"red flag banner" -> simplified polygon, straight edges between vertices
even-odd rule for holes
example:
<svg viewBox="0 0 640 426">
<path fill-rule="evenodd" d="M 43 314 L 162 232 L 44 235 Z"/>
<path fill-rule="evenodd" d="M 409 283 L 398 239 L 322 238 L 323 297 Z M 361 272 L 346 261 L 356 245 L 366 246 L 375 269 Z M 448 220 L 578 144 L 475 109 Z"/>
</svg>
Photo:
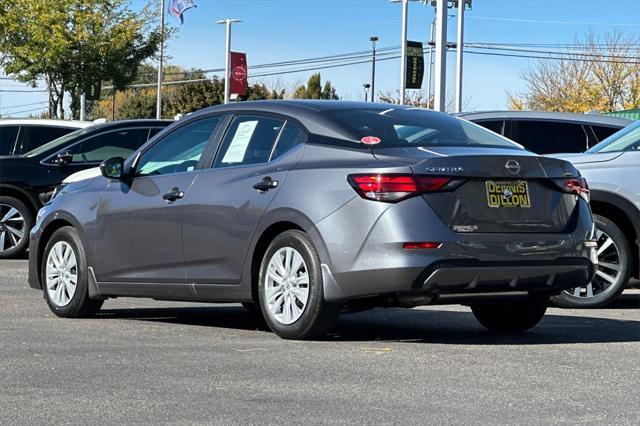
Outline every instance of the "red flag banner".
<svg viewBox="0 0 640 426">
<path fill-rule="evenodd" d="M 236 94 L 239 96 L 245 96 L 248 88 L 248 82 L 247 61 L 245 53 L 235 52 L 230 52 L 230 70 L 229 85 L 231 94 Z"/>
</svg>

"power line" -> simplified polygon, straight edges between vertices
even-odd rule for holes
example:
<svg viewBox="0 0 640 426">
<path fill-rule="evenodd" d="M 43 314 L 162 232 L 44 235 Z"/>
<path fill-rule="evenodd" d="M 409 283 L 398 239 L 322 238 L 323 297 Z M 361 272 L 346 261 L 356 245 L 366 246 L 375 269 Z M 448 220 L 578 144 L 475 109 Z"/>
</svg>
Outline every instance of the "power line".
<svg viewBox="0 0 640 426">
<path fill-rule="evenodd" d="M 0 109 L 11 109 L 24 107 L 28 106 L 39 105 L 48 103 L 48 101 L 40 101 L 42 102 L 37 102 L 24 104 L 7 106 L 0 106 Z"/>
</svg>

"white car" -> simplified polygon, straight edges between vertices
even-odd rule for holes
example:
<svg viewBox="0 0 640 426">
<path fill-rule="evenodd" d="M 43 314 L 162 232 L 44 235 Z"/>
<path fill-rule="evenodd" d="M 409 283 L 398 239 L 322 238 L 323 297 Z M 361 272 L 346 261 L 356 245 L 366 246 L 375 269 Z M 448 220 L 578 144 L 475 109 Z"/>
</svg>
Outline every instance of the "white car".
<svg viewBox="0 0 640 426">
<path fill-rule="evenodd" d="M 93 122 L 43 119 L 0 119 L 0 156 L 21 155 L 41 146 L 48 142 L 58 138 L 76 130 L 88 127 L 93 124 Z"/>
<path fill-rule="evenodd" d="M 599 266 L 594 280 L 587 287 L 571 289 L 556 297 L 554 302 L 564 307 L 595 307 L 604 306 L 615 300 L 628 285 L 630 277 L 638 278 L 640 274 L 640 252 L 639 248 L 640 230 L 640 122 L 636 122 L 616 133 L 582 154 L 561 154 L 553 156 L 571 161 L 586 179 L 590 188 L 591 206 L 597 228 Z"/>
</svg>

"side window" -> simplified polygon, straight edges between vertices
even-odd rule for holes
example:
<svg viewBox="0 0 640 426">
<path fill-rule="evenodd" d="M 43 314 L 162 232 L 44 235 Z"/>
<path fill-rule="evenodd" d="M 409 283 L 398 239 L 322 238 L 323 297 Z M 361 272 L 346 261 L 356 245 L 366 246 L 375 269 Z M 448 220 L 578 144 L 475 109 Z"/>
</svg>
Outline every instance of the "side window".
<svg viewBox="0 0 640 426">
<path fill-rule="evenodd" d="M 208 117 L 186 125 L 162 138 L 141 156 L 138 162 L 136 176 L 143 176 L 162 175 L 192 171 L 196 167 L 212 133 L 220 122 L 221 117 Z"/>
<path fill-rule="evenodd" d="M 524 146 L 526 149 L 539 154 L 584 152 L 587 148 L 587 136 L 580 124 L 538 121 L 527 121 L 513 120 L 512 125 L 510 138 Z"/>
<path fill-rule="evenodd" d="M 127 158 L 131 153 L 142 145 L 147 140 L 148 128 L 142 128 L 140 129 L 124 129 L 100 134 L 89 138 L 63 151 L 71 153 L 73 156 L 72 163 L 89 163 L 100 162 L 108 158 L 115 157 Z"/>
<path fill-rule="evenodd" d="M 297 126 L 287 121 L 283 130 L 278 140 L 272 156 L 271 160 L 277 159 L 298 145 L 304 143 L 305 133 Z"/>
<path fill-rule="evenodd" d="M 19 130 L 19 126 L 0 126 L 0 155 L 10 155 L 14 154 L 14 148 L 16 140 Z"/>
<path fill-rule="evenodd" d="M 47 126 L 23 126 L 18 141 L 16 151 L 18 153 L 25 153 L 41 146 L 48 142 L 65 135 L 77 129 L 61 127 Z"/>
<path fill-rule="evenodd" d="M 479 125 L 489 130 L 504 136 L 504 121 L 502 120 L 487 120 L 485 121 L 478 121 L 474 123 L 478 125 Z"/>
<path fill-rule="evenodd" d="M 149 131 L 148 139 L 150 139 L 160 132 L 160 131 L 164 129 L 160 128 L 150 128 Z"/>
<path fill-rule="evenodd" d="M 269 117 L 244 115 L 240 115 L 235 117 L 230 125 L 223 141 L 215 162 L 214 167 L 219 168 L 240 165 L 258 164 L 267 162 L 271 156 L 271 152 L 284 124 L 283 120 Z"/>
<path fill-rule="evenodd" d="M 611 127 L 601 126 L 596 126 L 592 125 L 591 127 L 597 138 L 598 142 L 600 142 L 620 130 L 621 129 Z"/>
</svg>

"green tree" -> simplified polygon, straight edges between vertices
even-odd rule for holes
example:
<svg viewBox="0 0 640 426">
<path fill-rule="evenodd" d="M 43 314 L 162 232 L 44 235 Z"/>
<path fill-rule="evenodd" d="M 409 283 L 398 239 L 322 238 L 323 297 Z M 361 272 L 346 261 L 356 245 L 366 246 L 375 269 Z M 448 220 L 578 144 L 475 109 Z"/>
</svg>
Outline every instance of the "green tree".
<svg viewBox="0 0 640 426">
<path fill-rule="evenodd" d="M 339 99 L 335 89 L 328 80 L 325 84 L 323 88 L 320 73 L 314 73 L 309 79 L 306 86 L 304 85 L 298 87 L 293 94 L 293 98 L 298 99 L 316 99 L 335 100 Z"/>
<path fill-rule="evenodd" d="M 63 105 L 65 92 L 71 96 L 72 117 L 77 117 L 79 113 L 79 101 L 81 94 L 98 82 L 107 80 L 120 89 L 136 79 L 140 64 L 155 55 L 162 38 L 160 31 L 154 24 L 154 15 L 149 3 L 139 12 L 132 11 L 125 0 L 13 0 L 0 2 L 0 64 L 8 74 L 13 74 L 18 80 L 34 85 L 41 77 L 46 80 L 49 91 L 49 115 L 57 118 L 57 109 Z"/>
<path fill-rule="evenodd" d="M 284 99 L 286 93 L 284 89 L 269 88 L 264 84 L 257 83 L 248 87 L 247 91 L 246 100 L 267 100 Z"/>
</svg>

